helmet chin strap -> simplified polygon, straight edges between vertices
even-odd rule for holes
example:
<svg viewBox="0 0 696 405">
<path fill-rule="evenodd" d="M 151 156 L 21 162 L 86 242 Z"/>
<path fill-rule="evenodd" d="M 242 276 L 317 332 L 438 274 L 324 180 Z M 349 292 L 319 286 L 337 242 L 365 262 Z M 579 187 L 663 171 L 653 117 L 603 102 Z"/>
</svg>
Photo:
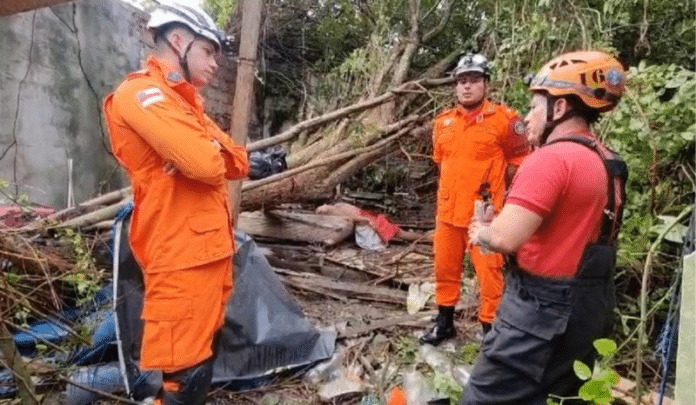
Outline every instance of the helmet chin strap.
<svg viewBox="0 0 696 405">
<path fill-rule="evenodd" d="M 179 54 L 179 53 L 171 43 L 168 38 L 164 38 L 166 43 L 179 59 L 179 63 L 183 71 L 184 77 L 187 82 L 191 83 L 190 72 L 187 59 L 188 54 L 193 44 L 194 40 L 191 41 L 187 46 L 183 54 L 184 55 Z"/>
<path fill-rule="evenodd" d="M 577 115 L 576 110 L 567 110 L 562 116 L 557 119 L 553 120 L 553 112 L 555 101 L 558 99 L 554 97 L 547 97 L 547 115 L 546 124 L 544 125 L 544 129 L 541 135 L 540 145 L 544 145 L 552 131 L 560 124 L 565 121 Z"/>
</svg>

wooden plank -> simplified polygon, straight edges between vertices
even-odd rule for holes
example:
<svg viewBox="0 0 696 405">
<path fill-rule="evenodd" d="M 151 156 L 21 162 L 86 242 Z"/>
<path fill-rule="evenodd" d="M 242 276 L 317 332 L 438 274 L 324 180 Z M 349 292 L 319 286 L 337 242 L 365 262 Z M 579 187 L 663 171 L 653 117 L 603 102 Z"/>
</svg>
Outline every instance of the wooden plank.
<svg viewBox="0 0 696 405">
<path fill-rule="evenodd" d="M 71 2 L 73 0 L 4 0 L 0 2 L 0 16 L 5 16 L 28 11 L 40 8 L 52 6 L 63 3 Z"/>
<path fill-rule="evenodd" d="M 295 276 L 284 276 L 288 278 L 299 280 L 306 285 L 321 288 L 343 294 L 347 297 L 370 301 L 383 302 L 406 305 L 407 293 L 403 291 L 389 288 L 372 286 L 347 282 L 339 282 L 331 280 L 325 277 L 312 275 L 311 277 Z"/>
<path fill-rule="evenodd" d="M 389 318 L 373 321 L 368 325 L 356 327 L 349 327 L 337 336 L 340 338 L 354 338 L 371 332 L 380 329 L 385 329 L 396 326 L 409 325 L 416 323 L 420 326 L 424 326 L 432 323 L 432 318 L 436 313 L 436 311 L 426 311 L 416 314 Z"/>
<path fill-rule="evenodd" d="M 342 217 L 304 213 L 275 213 L 271 215 L 266 215 L 261 211 L 242 212 L 239 216 L 236 228 L 250 235 L 283 240 L 312 243 L 321 243 L 332 245 L 344 240 L 353 234 L 353 222 Z"/>
</svg>

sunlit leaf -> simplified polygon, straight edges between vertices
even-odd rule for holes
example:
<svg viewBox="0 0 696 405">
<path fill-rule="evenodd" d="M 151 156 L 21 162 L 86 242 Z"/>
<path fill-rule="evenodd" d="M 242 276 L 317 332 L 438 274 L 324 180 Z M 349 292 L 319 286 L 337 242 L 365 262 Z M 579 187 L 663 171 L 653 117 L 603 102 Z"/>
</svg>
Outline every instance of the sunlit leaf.
<svg viewBox="0 0 696 405">
<path fill-rule="evenodd" d="M 617 350 L 617 346 L 614 340 L 610 339 L 602 338 L 604 339 L 598 339 L 593 342 L 593 344 L 598 353 L 603 356 L 608 357 L 612 356 Z"/>
<path fill-rule="evenodd" d="M 582 380 L 587 380 L 592 376 L 592 372 L 589 366 L 578 360 L 575 360 L 573 364 L 573 368 L 576 375 L 576 376 Z"/>
</svg>

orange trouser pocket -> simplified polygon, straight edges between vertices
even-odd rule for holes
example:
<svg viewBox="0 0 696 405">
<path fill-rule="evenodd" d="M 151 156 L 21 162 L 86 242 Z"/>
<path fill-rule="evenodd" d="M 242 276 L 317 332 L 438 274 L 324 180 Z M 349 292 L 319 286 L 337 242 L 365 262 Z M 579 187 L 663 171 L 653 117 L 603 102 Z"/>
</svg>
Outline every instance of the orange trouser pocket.
<svg viewBox="0 0 696 405">
<path fill-rule="evenodd" d="M 147 347 L 147 363 L 169 365 L 174 363 L 174 354 L 173 350 L 176 336 L 181 328 L 186 326 L 184 321 L 192 318 L 191 307 L 191 302 L 187 299 L 156 299 L 145 301 L 143 309 L 142 318 L 145 322 L 143 347 Z"/>
<path fill-rule="evenodd" d="M 230 258 L 189 269 L 158 273 L 145 273 L 145 297 L 142 318 L 144 322 L 143 339 L 141 353 L 141 368 L 161 370 L 165 372 L 175 372 L 198 364 L 210 358 L 213 354 L 214 337 L 223 324 L 226 305 L 232 289 L 232 264 Z"/>
</svg>

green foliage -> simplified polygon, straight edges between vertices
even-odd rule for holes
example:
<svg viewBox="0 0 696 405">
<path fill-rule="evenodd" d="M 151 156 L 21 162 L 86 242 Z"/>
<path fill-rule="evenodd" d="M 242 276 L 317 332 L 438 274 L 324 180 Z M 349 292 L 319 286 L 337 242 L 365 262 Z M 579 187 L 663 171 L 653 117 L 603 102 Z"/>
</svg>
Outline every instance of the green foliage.
<svg viewBox="0 0 696 405">
<path fill-rule="evenodd" d="M 214 18 L 218 26 L 224 29 L 227 25 L 231 18 L 236 12 L 240 4 L 240 0 L 205 0 L 203 6 Z"/>
<path fill-rule="evenodd" d="M 73 271 L 65 274 L 60 279 L 65 282 L 72 288 L 76 295 L 78 302 L 83 304 L 91 302 L 95 295 L 101 288 L 100 282 L 103 275 L 96 267 L 94 259 L 91 254 L 91 250 L 87 244 L 82 234 L 66 227 L 62 232 L 61 236 L 69 242 L 75 264 Z"/>
<path fill-rule="evenodd" d="M 463 395 L 463 388 L 451 375 L 435 371 L 433 379 L 434 388 L 439 392 L 445 395 L 449 398 L 451 405 L 455 405 L 459 403 Z"/>
<path fill-rule="evenodd" d="M 578 360 L 573 363 L 573 369 L 577 377 L 583 381 L 587 381 L 579 388 L 578 397 L 569 398 L 552 395 L 547 400 L 547 404 L 552 405 L 561 405 L 566 400 L 575 399 L 579 398 L 583 400 L 602 405 L 607 404 L 614 400 L 612 393 L 613 388 L 620 382 L 620 376 L 614 369 L 609 366 L 617 350 L 617 346 L 614 340 L 608 339 L 598 339 L 593 342 L 594 347 L 600 355 L 600 359 L 595 362 L 594 369 L 590 369 L 588 365 Z"/>
<path fill-rule="evenodd" d="M 401 363 L 406 364 L 411 364 L 415 362 L 417 357 L 420 350 L 420 345 L 418 341 L 414 336 L 407 335 L 397 337 L 395 344 L 395 350 L 398 358 Z"/>
<path fill-rule="evenodd" d="M 479 353 L 480 349 L 480 344 L 476 342 L 470 342 L 458 348 L 457 353 L 456 359 L 466 364 L 474 364 Z"/>
<path fill-rule="evenodd" d="M 656 231 L 657 218 L 661 215 L 668 219 L 693 202 L 693 174 L 694 136 L 696 132 L 696 81 L 695 73 L 675 65 L 658 65 L 650 66 L 642 63 L 629 70 L 628 92 L 617 108 L 598 125 L 601 133 L 612 147 L 624 157 L 629 168 L 629 179 L 627 185 L 627 203 L 625 209 L 619 256 L 619 266 L 640 269 L 641 265 L 632 259 L 647 252 L 650 243 L 649 236 Z"/>
<path fill-rule="evenodd" d="M 593 342 L 593 343 L 601 358 L 596 363 L 594 369 L 590 373 L 590 368 L 582 362 L 576 360 L 574 364 L 574 370 L 577 376 L 586 383 L 579 389 L 579 397 L 586 401 L 592 401 L 597 404 L 608 404 L 613 400 L 612 393 L 613 388 L 619 383 L 620 377 L 616 371 L 609 366 L 610 362 L 617 350 L 617 345 L 612 339 L 599 339 Z"/>
</svg>

